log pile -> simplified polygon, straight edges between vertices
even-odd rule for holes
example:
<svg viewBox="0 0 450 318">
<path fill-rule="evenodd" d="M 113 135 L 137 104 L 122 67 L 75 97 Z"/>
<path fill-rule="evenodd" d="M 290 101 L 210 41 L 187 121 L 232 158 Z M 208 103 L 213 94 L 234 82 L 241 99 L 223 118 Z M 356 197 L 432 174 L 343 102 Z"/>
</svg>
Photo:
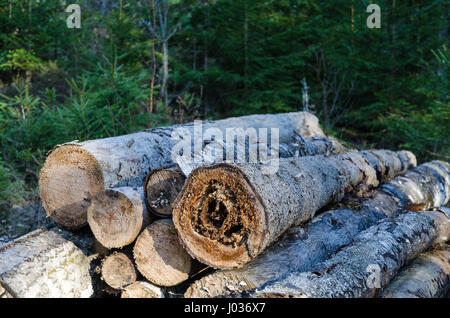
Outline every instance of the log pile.
<svg viewBox="0 0 450 318">
<path fill-rule="evenodd" d="M 39 189 L 45 211 L 58 225 L 30 233 L 0 248 L 0 298 L 19 297 L 100 297 L 106 294 L 124 298 L 216 297 L 442 297 L 449 292 L 450 272 L 448 241 L 450 234 L 450 212 L 444 206 L 450 201 L 450 165 L 439 160 L 417 165 L 416 157 L 409 151 L 373 150 L 355 150 L 324 134 L 316 117 L 307 112 L 272 115 L 256 115 L 153 129 L 124 136 L 81 142 L 76 141 L 57 146 L 49 154 L 40 174 Z M 244 131 L 245 138 L 219 140 L 228 134 Z M 267 165 L 269 156 L 276 164 L 275 170 Z M 271 129 L 271 142 L 263 133 Z M 257 139 L 251 131 L 260 131 Z M 188 148 L 179 149 L 180 142 Z"/>
</svg>

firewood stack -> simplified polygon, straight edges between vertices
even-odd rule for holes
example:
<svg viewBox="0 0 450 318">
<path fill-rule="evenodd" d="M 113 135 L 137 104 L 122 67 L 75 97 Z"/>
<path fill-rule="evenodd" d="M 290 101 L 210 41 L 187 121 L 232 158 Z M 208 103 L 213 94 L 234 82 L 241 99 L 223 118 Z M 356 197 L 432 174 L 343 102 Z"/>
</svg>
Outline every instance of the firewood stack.
<svg viewBox="0 0 450 318">
<path fill-rule="evenodd" d="M 128 135 L 83 142 L 77 141 L 57 146 L 49 154 L 40 175 L 40 196 L 46 212 L 59 225 L 36 231 L 0 247 L 0 297 L 98 297 L 106 294 L 124 298 L 203 297 L 444 297 L 450 289 L 450 210 L 444 206 L 450 201 L 450 165 L 439 160 L 418 165 L 414 154 L 404 151 L 351 149 L 323 132 L 316 117 L 309 113 L 299 112 L 273 115 L 255 115 L 208 122 L 153 129 Z M 262 133 L 277 127 L 278 146 L 266 138 L 231 141 L 231 145 L 211 137 L 224 136 L 231 130 L 248 132 L 253 128 Z M 190 159 L 205 155 L 215 160 L 190 163 L 188 155 L 177 156 L 180 139 L 194 150 Z M 264 151 L 276 156 L 276 170 L 268 169 L 267 161 L 260 160 Z M 220 146 L 225 156 L 203 152 L 212 145 Z M 230 158 L 227 151 L 236 147 L 239 154 Z M 239 148 L 245 149 L 247 153 L 240 157 Z"/>
</svg>

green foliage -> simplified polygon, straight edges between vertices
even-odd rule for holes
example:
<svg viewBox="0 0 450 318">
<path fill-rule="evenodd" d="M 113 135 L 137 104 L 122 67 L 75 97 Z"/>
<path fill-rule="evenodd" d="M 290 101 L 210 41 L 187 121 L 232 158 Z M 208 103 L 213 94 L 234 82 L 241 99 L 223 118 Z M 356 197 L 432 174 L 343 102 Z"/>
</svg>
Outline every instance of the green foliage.
<svg viewBox="0 0 450 318">
<path fill-rule="evenodd" d="M 433 159 L 449 160 L 450 110 L 448 90 L 449 55 L 448 48 L 448 3 L 444 0 L 395 2 L 386 0 L 376 1 L 382 10 L 381 29 L 369 29 L 366 25 L 368 1 L 260 0 L 175 1 L 162 0 L 148 1 L 131 2 L 120 0 L 101 2 L 81 0 L 82 29 L 67 29 L 65 21 L 67 17 L 63 1 L 0 0 L 0 201 L 17 202 L 35 194 L 38 172 L 46 154 L 54 145 L 76 139 L 83 140 L 119 135 L 155 126 L 188 121 L 198 118 L 217 118 L 244 114 L 294 111 L 303 109 L 301 80 L 305 78 L 309 88 L 310 107 L 318 116 L 327 132 L 361 147 L 405 148 L 416 152 L 421 162 Z M 167 108 L 161 91 L 164 72 L 162 42 L 173 31 L 173 36 L 168 40 L 169 96 Z M 153 85 L 153 114 L 149 112 L 152 81 Z M 153 23 L 153 16 L 157 22 L 154 34 L 147 25 Z"/>
</svg>

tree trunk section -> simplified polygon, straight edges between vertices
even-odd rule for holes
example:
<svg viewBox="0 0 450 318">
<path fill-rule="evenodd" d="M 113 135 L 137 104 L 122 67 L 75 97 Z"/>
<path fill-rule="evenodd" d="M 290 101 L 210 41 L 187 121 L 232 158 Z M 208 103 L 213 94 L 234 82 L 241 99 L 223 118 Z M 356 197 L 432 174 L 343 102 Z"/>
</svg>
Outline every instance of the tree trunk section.
<svg viewBox="0 0 450 318">
<path fill-rule="evenodd" d="M 348 202 L 337 210 L 327 211 L 317 216 L 304 227 L 293 227 L 276 243 L 254 260 L 239 269 L 217 271 L 194 282 L 185 293 L 185 298 L 240 297 L 250 290 L 259 288 L 271 281 L 275 281 L 292 271 L 305 272 L 311 270 L 313 266 L 328 259 L 334 253 L 341 248 L 349 244 L 356 235 L 386 217 L 392 218 L 397 216 L 398 210 L 409 206 L 413 203 L 398 200 L 399 195 L 414 198 L 413 204 L 422 206 L 428 209 L 440 204 L 440 200 L 450 185 L 450 171 L 444 172 L 439 162 L 432 162 L 409 170 L 402 176 L 398 176 L 378 190 L 370 194 L 366 198 Z M 396 189 L 397 195 L 392 195 L 392 189 Z M 391 189 L 389 192 L 384 192 L 385 187 Z M 406 183 L 409 187 L 402 187 Z"/>
<path fill-rule="evenodd" d="M 165 298 L 163 290 L 161 288 L 144 281 L 138 281 L 128 286 L 122 291 L 121 298 Z"/>
<path fill-rule="evenodd" d="M 179 241 L 178 234 L 171 220 L 167 219 L 155 221 L 141 233 L 136 242 L 133 251 L 135 262 L 140 273 L 150 282 L 159 286 L 165 286 L 169 287 L 177 285 L 188 279 L 192 268 L 192 260 Z"/>
<path fill-rule="evenodd" d="M 225 163 L 197 169 L 190 175 L 174 206 L 173 215 L 174 224 L 187 251 L 196 259 L 215 268 L 228 269 L 241 267 L 257 256 L 291 227 L 309 221 L 319 209 L 341 200 L 345 193 L 357 188 L 364 192 L 370 187 L 377 187 L 380 182 L 374 161 L 381 167 L 385 164 L 378 158 L 385 157 L 392 157 L 394 166 L 385 167 L 381 172 L 392 171 L 403 173 L 416 163 L 414 155 L 407 152 L 394 152 L 379 150 L 370 152 L 374 157 L 369 161 L 364 158 L 364 153 L 354 153 L 329 157 L 321 156 L 280 159 L 278 172 L 268 174 L 262 164 L 241 164 Z"/>
<path fill-rule="evenodd" d="M 90 272 L 90 260 L 85 249 L 93 242 L 81 240 L 76 242 L 80 247 L 74 244 L 75 238 L 71 233 L 55 228 L 51 230 L 42 229 L 32 232 L 5 245 L 0 248 L 0 286 L 11 296 L 17 298 L 84 298 L 93 296 L 94 292 L 93 279 Z"/>
<path fill-rule="evenodd" d="M 136 282 L 137 276 L 136 270 L 134 265 L 131 259 L 124 253 L 118 252 L 114 252 L 105 258 L 102 262 L 102 277 L 105 282 L 111 287 L 118 290 L 122 290 L 127 286 Z"/>
<path fill-rule="evenodd" d="M 166 168 L 161 168 L 151 171 L 147 177 L 144 185 L 146 202 L 150 211 L 159 217 L 170 218 L 172 214 L 173 203 L 180 192 L 184 184 L 186 177 L 177 164 Z"/>
<path fill-rule="evenodd" d="M 332 298 L 341 297 L 360 298 L 375 297 L 380 290 L 388 285 L 390 281 L 394 278 L 402 267 L 432 245 L 447 241 L 450 234 L 450 219 L 442 212 L 427 211 L 429 212 L 408 212 L 394 219 L 385 219 L 358 235 L 351 244 L 341 249 L 330 259 L 317 265 L 309 272 L 292 272 L 276 282 L 270 283 L 254 294 L 255 297 L 273 297 Z"/>
<path fill-rule="evenodd" d="M 47 214 L 60 224 L 68 228 L 75 229 L 87 225 L 87 209 L 93 196 L 104 189 L 120 187 L 141 187 L 148 172 L 158 168 L 174 164 L 171 151 L 178 142 L 170 137 L 178 128 L 183 128 L 195 138 L 202 138 L 194 134 L 194 124 L 181 125 L 154 129 L 128 135 L 82 142 L 73 142 L 57 146 L 48 156 L 40 173 L 39 186 L 40 196 Z M 239 127 L 245 130 L 249 128 L 280 128 L 280 142 L 288 142 L 296 132 L 306 137 L 319 136 L 324 136 L 317 119 L 313 114 L 299 112 L 292 113 L 269 115 L 254 115 L 203 123 L 203 129 L 218 128 L 225 135 L 226 129 Z"/>
<path fill-rule="evenodd" d="M 125 187 L 121 188 L 108 189 L 100 192 L 91 200 L 91 204 L 88 209 L 88 223 L 96 239 L 105 247 L 109 249 L 116 248 L 120 248 L 130 244 L 135 241 L 140 232 L 150 223 L 150 217 L 146 207 L 143 188 L 138 188 Z"/>
<path fill-rule="evenodd" d="M 387 298 L 438 298 L 445 297 L 450 287 L 450 245 L 444 245 L 438 249 L 429 251 L 420 255 L 410 264 L 402 270 L 382 293 L 380 297 Z"/>
</svg>

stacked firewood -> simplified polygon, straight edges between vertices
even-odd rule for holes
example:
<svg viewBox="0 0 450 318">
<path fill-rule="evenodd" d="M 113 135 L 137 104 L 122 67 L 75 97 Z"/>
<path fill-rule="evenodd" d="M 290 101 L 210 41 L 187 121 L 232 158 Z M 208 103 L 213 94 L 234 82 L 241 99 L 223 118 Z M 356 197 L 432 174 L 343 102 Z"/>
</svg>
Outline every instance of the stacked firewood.
<svg viewBox="0 0 450 318">
<path fill-rule="evenodd" d="M 34 232 L 0 248 L 0 297 L 92 297 L 102 289 L 125 298 L 198 297 L 444 297 L 450 287 L 450 210 L 444 206 L 450 201 L 450 165 L 439 160 L 418 165 L 413 153 L 405 151 L 351 149 L 323 132 L 316 117 L 308 112 L 271 115 L 255 115 L 202 123 L 200 139 L 207 128 L 225 135 L 228 129 L 278 129 L 279 146 L 274 148 L 269 142 L 249 139 L 239 146 L 250 149 L 261 149 L 261 143 L 277 155 L 277 169 L 268 173 L 266 162 L 250 160 L 252 153 L 244 160 L 217 157 L 214 164 L 174 159 L 175 132 L 185 131 L 184 137 L 198 135 L 197 126 L 190 124 L 159 128 L 123 136 L 59 145 L 49 154 L 40 175 L 40 196 L 46 212 L 59 226 Z M 202 139 L 200 150 L 219 141 Z"/>
</svg>

